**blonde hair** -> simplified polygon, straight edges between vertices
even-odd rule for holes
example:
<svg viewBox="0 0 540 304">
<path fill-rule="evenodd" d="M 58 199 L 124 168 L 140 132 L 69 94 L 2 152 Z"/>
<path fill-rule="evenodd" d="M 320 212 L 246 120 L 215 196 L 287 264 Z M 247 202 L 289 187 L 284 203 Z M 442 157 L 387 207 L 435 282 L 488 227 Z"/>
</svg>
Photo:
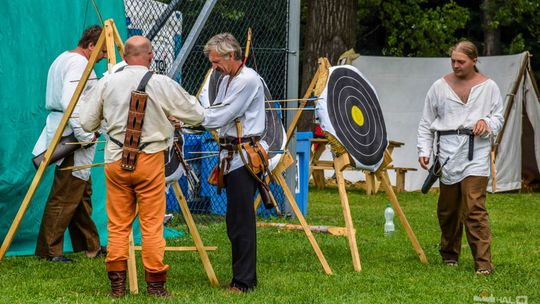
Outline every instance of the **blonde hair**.
<svg viewBox="0 0 540 304">
<path fill-rule="evenodd" d="M 449 56 L 451 56 L 453 51 L 457 51 L 462 53 L 464 54 L 471 59 L 474 60 L 478 58 L 478 51 L 476 45 L 470 41 L 466 40 L 464 40 L 457 43 L 452 47 L 450 48 L 449 52 Z M 474 68 L 476 72 L 480 72 L 479 71 L 475 64 Z"/>
<path fill-rule="evenodd" d="M 242 60 L 242 50 L 239 43 L 233 35 L 229 33 L 221 33 L 214 36 L 208 41 L 204 47 L 203 52 L 207 57 L 211 49 L 215 49 L 216 52 L 221 56 L 225 56 L 232 52 L 234 53 L 234 60 Z"/>
</svg>

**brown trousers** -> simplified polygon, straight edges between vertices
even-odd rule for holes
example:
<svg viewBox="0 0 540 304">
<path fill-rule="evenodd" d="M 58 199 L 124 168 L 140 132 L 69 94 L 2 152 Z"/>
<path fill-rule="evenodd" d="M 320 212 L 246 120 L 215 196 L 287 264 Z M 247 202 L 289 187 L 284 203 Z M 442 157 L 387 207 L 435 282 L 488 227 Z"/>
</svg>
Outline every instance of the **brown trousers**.
<svg viewBox="0 0 540 304">
<path fill-rule="evenodd" d="M 460 182 L 450 185 L 440 184 L 440 194 L 438 202 L 438 217 L 441 230 L 440 254 L 444 260 L 453 260 L 458 261 L 461 248 L 461 241 L 463 233 L 463 226 L 465 226 L 466 236 L 473 255 L 476 270 L 481 269 L 492 269 L 491 255 L 490 251 L 491 235 L 489 224 L 488 213 L 485 205 L 486 193 L 486 189 L 488 181 L 488 177 L 472 176 L 468 176 Z"/>
<path fill-rule="evenodd" d="M 163 223 L 166 207 L 164 165 L 164 152 L 152 154 L 139 153 L 135 171 L 124 171 L 120 166 L 121 160 L 105 165 L 107 195 L 106 200 L 106 209 L 108 217 L 108 253 L 106 259 L 106 271 L 122 271 L 127 269 L 128 249 L 128 240 L 137 211 L 137 202 L 139 206 L 139 218 L 142 237 L 142 258 L 144 267 L 146 271 L 146 281 L 165 281 L 168 268 L 163 262 L 165 247 L 165 240 L 163 236 L 164 227 Z"/>
<path fill-rule="evenodd" d="M 98 232 L 95 224 L 91 218 L 92 210 L 91 197 L 92 193 L 91 180 L 85 181 L 73 176 L 71 170 L 61 171 L 59 169 L 69 166 L 73 166 L 74 162 L 74 156 L 72 155 L 65 158 L 61 165 L 55 169 L 54 180 L 43 215 L 36 247 L 35 255 L 44 258 L 58 256 L 63 254 L 64 233 L 68 228 L 74 252 L 85 251 L 97 251 L 100 247 L 100 242 Z"/>
</svg>

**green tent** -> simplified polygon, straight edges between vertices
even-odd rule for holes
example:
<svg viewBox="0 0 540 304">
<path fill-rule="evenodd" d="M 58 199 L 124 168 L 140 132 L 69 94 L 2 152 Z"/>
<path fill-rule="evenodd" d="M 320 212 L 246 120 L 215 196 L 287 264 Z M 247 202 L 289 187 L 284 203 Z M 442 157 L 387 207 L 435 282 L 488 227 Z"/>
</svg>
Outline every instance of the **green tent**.
<svg viewBox="0 0 540 304">
<path fill-rule="evenodd" d="M 84 28 L 100 22 L 91 0 L 62 0 L 52 1 L 20 0 L 18 1 L 3 1 L 0 5 L 0 40 L 3 44 L 0 53 L 2 60 L 0 67 L 0 113 L 1 118 L 0 132 L 4 139 L 0 149 L 0 240 L 4 240 L 9 229 L 34 176 L 36 171 L 31 163 L 31 151 L 44 125 L 47 114 L 44 105 L 47 72 L 50 64 L 63 51 L 75 48 Z M 29 255 L 33 254 L 43 211 L 52 182 L 54 167 L 50 165 L 23 219 L 9 250 L 6 255 Z M 103 167 L 92 169 L 94 218 L 100 232 L 101 242 L 106 243 L 105 189 Z M 104 20 L 113 18 L 122 38 L 126 37 L 124 5 L 122 0 L 97 0 L 96 3 Z M 96 68 L 96 74 L 101 75 L 105 68 L 104 62 Z M 65 251 L 71 250 L 69 238 L 65 238 Z M 95 162 L 102 162 L 103 153 L 97 152 Z"/>
</svg>

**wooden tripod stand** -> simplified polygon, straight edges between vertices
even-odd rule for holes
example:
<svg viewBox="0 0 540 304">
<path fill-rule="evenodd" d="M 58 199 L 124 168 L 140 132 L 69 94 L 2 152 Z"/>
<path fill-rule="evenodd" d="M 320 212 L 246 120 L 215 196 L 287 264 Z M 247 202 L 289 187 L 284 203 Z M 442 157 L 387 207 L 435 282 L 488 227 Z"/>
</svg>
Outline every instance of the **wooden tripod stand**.
<svg viewBox="0 0 540 304">
<path fill-rule="evenodd" d="M 347 152 L 337 157 L 331 162 L 327 162 L 324 166 L 320 166 L 316 169 L 326 169 L 335 170 L 339 193 L 346 227 L 343 229 L 348 240 L 352 258 L 354 270 L 361 271 L 361 267 L 360 258 L 356 241 L 356 231 L 353 224 L 343 175 L 343 171 L 350 165 L 350 157 Z M 393 207 L 397 214 L 422 264 L 428 264 L 427 259 L 420 245 L 401 208 L 389 180 L 388 174 L 386 168 L 391 162 L 390 154 L 385 150 L 385 160 L 376 174 L 381 181 L 384 189 L 389 197 Z M 303 109 L 307 103 L 306 99 L 312 96 L 318 96 L 322 93 L 328 77 L 328 71 L 330 64 L 326 58 L 320 58 L 318 68 L 303 99 L 299 104 L 299 108 L 287 132 L 287 145 L 295 129 L 301 115 Z M 276 169 L 287 165 L 285 156 L 283 157 L 278 164 Z M 288 189 L 284 181 L 279 183 L 284 189 Z M 306 225 L 303 225 L 304 230 L 309 229 Z M 323 260 L 321 262 L 324 268 Z M 315 252 L 317 251 L 314 245 Z M 282 174 L 275 174 L 281 176 Z"/>
<path fill-rule="evenodd" d="M 0 249 L 0 261 L 2 260 L 10 246 L 22 220 L 50 161 L 50 159 L 60 140 L 62 134 L 72 114 L 97 60 L 98 55 L 104 46 L 106 47 L 108 56 L 108 67 L 109 71 L 116 62 L 116 58 L 115 45 L 122 58 L 124 53 L 124 45 L 112 18 L 105 21 L 103 30 L 88 61 L 87 65 L 65 111 L 64 115 L 54 135 L 42 161 L 38 168 L 36 173 L 11 226 L 4 240 Z M 201 239 L 181 190 L 176 183 L 174 189 L 183 214 L 195 243 L 195 247 L 167 247 L 166 250 L 183 251 L 198 251 L 212 286 L 218 286 L 219 284 L 209 260 L 206 250 L 215 250 L 215 247 L 204 247 Z M 138 293 L 134 251 L 133 240 L 133 233 L 131 233 L 128 266 L 130 289 L 132 293 Z"/>
<path fill-rule="evenodd" d="M 331 275 L 332 271 L 315 238 L 301 211 L 300 210 L 293 194 L 282 175 L 285 170 L 296 162 L 294 160 L 289 152 L 285 152 L 272 172 L 277 184 L 281 186 L 287 199 L 300 223 L 302 229 L 306 235 L 321 264 L 325 273 Z M 303 109 L 307 103 L 306 99 L 310 97 L 312 92 L 318 81 L 319 70 L 327 66 L 321 64 L 310 84 L 301 102 L 293 120 L 286 133 L 286 139 L 285 148 L 287 147 L 293 134 L 294 133 Z M 260 194 L 258 195 L 255 201 L 255 211 L 257 210 L 261 200 Z M 269 181 L 267 177 L 267 182 Z"/>
</svg>

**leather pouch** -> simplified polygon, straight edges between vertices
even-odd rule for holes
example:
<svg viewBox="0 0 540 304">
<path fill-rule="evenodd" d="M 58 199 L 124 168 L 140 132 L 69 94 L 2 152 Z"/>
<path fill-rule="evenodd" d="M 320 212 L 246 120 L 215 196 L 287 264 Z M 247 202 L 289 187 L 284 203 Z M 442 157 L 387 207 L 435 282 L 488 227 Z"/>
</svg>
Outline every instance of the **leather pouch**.
<svg viewBox="0 0 540 304">
<path fill-rule="evenodd" d="M 441 165 L 437 156 L 434 160 L 434 162 L 428 171 L 428 175 L 425 180 L 422 186 L 421 191 L 421 192 L 425 194 L 430 190 L 433 185 L 440 177 L 442 173 L 442 168 L 445 164 Z"/>
<path fill-rule="evenodd" d="M 75 137 L 74 133 L 69 134 L 69 135 L 62 137 L 57 145 L 55 150 L 51 156 L 51 161 L 50 159 L 49 165 L 54 163 L 57 161 L 70 155 L 83 146 L 80 144 L 65 144 L 68 143 L 78 142 L 77 138 Z M 38 169 L 44 157 L 47 150 L 35 156 L 32 159 L 33 164 L 36 169 Z"/>
</svg>

